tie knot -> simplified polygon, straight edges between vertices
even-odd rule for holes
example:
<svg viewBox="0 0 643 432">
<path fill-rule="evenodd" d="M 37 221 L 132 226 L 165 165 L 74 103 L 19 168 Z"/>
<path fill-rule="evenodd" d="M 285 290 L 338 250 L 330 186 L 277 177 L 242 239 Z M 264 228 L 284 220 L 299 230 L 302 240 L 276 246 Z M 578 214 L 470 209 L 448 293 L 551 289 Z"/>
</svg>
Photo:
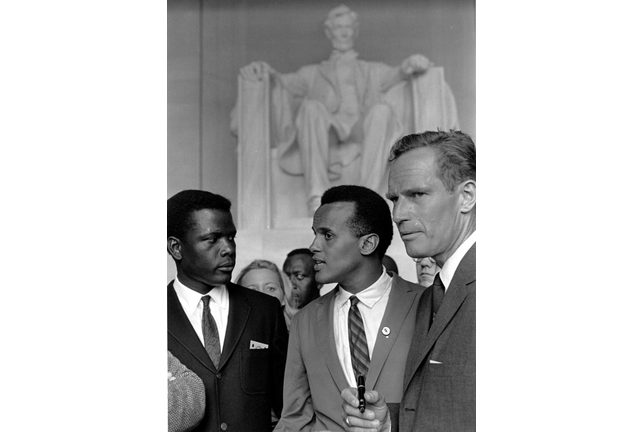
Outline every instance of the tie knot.
<svg viewBox="0 0 643 432">
<path fill-rule="evenodd" d="M 351 304 L 351 307 L 355 306 L 359 303 L 359 299 L 355 296 L 351 296 L 349 300 L 350 300 Z"/>
<path fill-rule="evenodd" d="M 210 296 L 203 296 L 201 300 L 202 300 L 203 304 L 204 310 L 209 310 L 209 304 Z"/>
<path fill-rule="evenodd" d="M 443 289 L 445 288 L 443 283 L 440 277 L 440 272 L 437 272 L 435 276 L 434 281 L 433 283 L 434 287 Z"/>
</svg>

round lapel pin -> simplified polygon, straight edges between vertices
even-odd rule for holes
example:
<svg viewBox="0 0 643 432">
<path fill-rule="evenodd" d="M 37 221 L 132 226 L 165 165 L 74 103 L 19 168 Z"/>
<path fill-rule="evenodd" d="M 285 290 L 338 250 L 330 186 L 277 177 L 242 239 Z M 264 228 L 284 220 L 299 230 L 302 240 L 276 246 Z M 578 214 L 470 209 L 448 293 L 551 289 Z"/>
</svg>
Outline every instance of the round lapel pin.
<svg viewBox="0 0 643 432">
<path fill-rule="evenodd" d="M 382 330 L 382 334 L 388 337 L 389 336 L 391 331 L 389 327 L 384 327 Z"/>
</svg>

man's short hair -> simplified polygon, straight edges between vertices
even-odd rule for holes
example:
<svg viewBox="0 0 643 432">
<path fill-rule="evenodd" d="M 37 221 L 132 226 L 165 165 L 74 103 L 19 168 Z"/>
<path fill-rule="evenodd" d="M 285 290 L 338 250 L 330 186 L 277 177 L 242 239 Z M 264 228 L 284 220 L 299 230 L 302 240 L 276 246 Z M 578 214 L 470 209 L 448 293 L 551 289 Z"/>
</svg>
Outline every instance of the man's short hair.
<svg viewBox="0 0 643 432">
<path fill-rule="evenodd" d="M 476 180 L 476 147 L 470 136 L 460 131 L 451 130 L 447 132 L 438 130 L 439 131 L 428 131 L 418 134 L 411 134 L 404 137 L 395 143 L 390 152 L 389 162 L 394 161 L 403 154 L 415 148 L 424 147 L 430 147 L 435 149 L 437 153 L 438 176 L 448 191 L 453 192 L 458 184 L 466 180 Z"/>
<path fill-rule="evenodd" d="M 185 239 L 186 234 L 195 224 L 192 214 L 197 211 L 204 209 L 211 209 L 220 211 L 230 213 L 231 203 L 227 198 L 210 192 L 198 190 L 185 190 L 176 194 L 167 200 L 167 232 L 168 238 L 172 236 L 182 240 Z"/>
<path fill-rule="evenodd" d="M 348 15 L 351 19 L 353 28 L 358 28 L 358 21 L 357 14 L 349 8 L 343 4 L 330 10 L 328 14 L 327 18 L 324 23 L 325 27 L 329 29 L 332 29 L 334 21 L 337 18 L 344 15 Z"/>
<path fill-rule="evenodd" d="M 296 255 L 307 255 L 311 257 L 314 255 L 308 248 L 299 248 L 291 251 L 287 254 L 287 258 L 289 258 Z"/>
<path fill-rule="evenodd" d="M 379 235 L 379 243 L 376 249 L 379 259 L 383 258 L 387 249 L 391 243 L 393 235 L 393 229 L 391 216 L 389 208 L 385 200 L 377 193 L 365 187 L 352 185 L 343 185 L 328 189 L 322 196 L 321 201 L 321 205 L 337 202 L 345 202 L 354 203 L 354 211 L 352 216 L 348 219 L 347 223 L 352 233 L 357 237 L 373 233 Z"/>
</svg>

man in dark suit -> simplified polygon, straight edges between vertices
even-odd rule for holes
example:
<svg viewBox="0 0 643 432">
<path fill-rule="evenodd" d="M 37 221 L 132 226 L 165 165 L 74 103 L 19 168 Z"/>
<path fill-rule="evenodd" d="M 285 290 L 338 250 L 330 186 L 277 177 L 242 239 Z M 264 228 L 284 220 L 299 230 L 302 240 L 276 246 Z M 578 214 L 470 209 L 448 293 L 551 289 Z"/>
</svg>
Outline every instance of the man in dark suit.
<svg viewBox="0 0 643 432">
<path fill-rule="evenodd" d="M 168 350 L 186 366 L 200 377 L 206 389 L 205 417 L 194 431 L 271 431 L 271 408 L 281 413 L 283 381 L 287 343 L 287 334 L 281 306 L 277 299 L 229 282 L 235 264 L 236 248 L 235 241 L 236 229 L 230 212 L 231 202 L 224 197 L 203 191 L 188 190 L 179 193 L 168 199 L 167 225 L 168 229 L 167 248 L 177 267 L 177 278 L 168 284 Z"/>
<path fill-rule="evenodd" d="M 475 431 L 475 303 L 476 269 L 475 261 L 476 197 L 476 152 L 474 143 L 468 135 L 458 131 L 443 132 L 439 131 L 405 136 L 391 149 L 388 198 L 394 203 L 393 216 L 410 257 L 433 257 L 441 269 L 431 287 L 424 292 L 419 303 L 415 330 L 405 369 L 403 385 L 404 391 L 399 414 L 399 430 L 403 432 L 412 431 L 440 432 L 453 431 L 462 432 Z M 369 403 L 364 414 L 358 412 L 354 389 L 346 389 L 341 393 L 344 399 L 345 421 L 351 431 L 358 431 L 368 427 L 386 431 L 391 423 L 384 398 L 377 392 L 368 392 L 366 399 Z"/>
<path fill-rule="evenodd" d="M 394 417 L 402 395 L 402 383 L 406 359 L 414 328 L 417 303 L 424 288 L 385 271 L 382 259 L 392 239 L 393 225 L 386 201 L 374 191 L 358 186 L 339 186 L 326 190 L 321 199 L 321 207 L 316 211 L 313 221 L 314 240 L 310 247 L 313 254 L 315 277 L 318 283 L 339 283 L 333 290 L 309 304 L 296 314 L 292 320 L 284 388 L 284 408 L 275 432 L 343 430 L 341 390 L 349 386 L 356 386 L 357 376 L 363 375 L 366 389 L 375 389 L 386 396 Z"/>
</svg>

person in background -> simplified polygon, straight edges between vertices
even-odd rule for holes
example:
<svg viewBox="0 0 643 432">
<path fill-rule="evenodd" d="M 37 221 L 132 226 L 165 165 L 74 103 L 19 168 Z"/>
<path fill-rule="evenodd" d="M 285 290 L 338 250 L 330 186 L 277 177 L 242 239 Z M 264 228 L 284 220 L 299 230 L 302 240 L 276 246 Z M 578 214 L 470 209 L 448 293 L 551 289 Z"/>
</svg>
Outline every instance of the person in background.
<svg viewBox="0 0 643 432">
<path fill-rule="evenodd" d="M 286 300 L 286 292 L 289 291 L 289 284 L 284 275 L 274 263 L 268 260 L 259 259 L 253 261 L 241 270 L 235 282 L 239 285 L 277 298 L 281 303 L 287 330 L 289 333 L 291 316 L 294 312 Z M 272 424 L 275 425 L 279 419 L 279 412 L 271 411 Z"/>
<path fill-rule="evenodd" d="M 416 264 L 416 269 L 418 281 L 419 284 L 426 287 L 430 287 L 433 283 L 436 274 L 441 270 L 434 259 L 429 257 L 425 257 L 423 258 L 412 258 Z"/>
<path fill-rule="evenodd" d="M 271 261 L 261 259 L 255 260 L 241 270 L 236 279 L 235 283 L 239 285 L 277 298 L 282 306 L 285 304 L 285 286 L 284 279 L 278 267 Z"/>
<path fill-rule="evenodd" d="M 386 272 L 382 264 L 382 258 L 391 242 L 393 229 L 389 207 L 381 196 L 372 190 L 358 186 L 338 186 L 325 191 L 313 220 L 314 239 L 310 247 L 313 257 L 316 283 L 337 283 L 332 291 L 312 302 L 294 316 L 291 326 L 284 386 L 284 408 L 275 432 L 343 430 L 341 390 L 349 385 L 355 386 L 359 375 L 365 377 L 365 387 L 384 393 L 391 404 L 391 412 L 395 413 L 402 394 L 402 381 L 407 354 L 414 327 L 417 302 L 424 288 Z"/>
<path fill-rule="evenodd" d="M 290 329 L 290 325 L 293 315 L 312 301 L 320 297 L 320 291 L 321 285 L 315 281 L 313 254 L 309 249 L 299 248 L 288 253 L 283 265 L 283 271 L 287 277 L 290 283 L 286 285 L 286 292 L 287 306 L 284 311 L 287 325 Z"/>
<path fill-rule="evenodd" d="M 384 255 L 382 262 L 387 271 L 397 274 L 399 274 L 399 271 L 396 263 L 393 258 L 388 255 Z"/>
<path fill-rule="evenodd" d="M 199 376 L 205 387 L 206 396 L 205 415 L 194 431 L 205 432 L 222 430 L 239 431 L 272 431 L 271 410 L 281 412 L 283 393 L 283 381 L 288 334 L 279 301 L 269 296 L 242 287 L 231 282 L 231 277 L 236 261 L 236 228 L 232 218 L 230 201 L 222 196 L 199 190 L 185 190 L 167 199 L 167 250 L 176 265 L 177 277 L 167 285 L 167 336 L 168 350 L 183 364 Z"/>
<path fill-rule="evenodd" d="M 203 418 L 205 411 L 205 389 L 202 381 L 195 373 L 185 367 L 177 358 L 172 355 L 170 351 L 167 351 L 168 365 L 168 432 L 183 432 L 192 430 Z"/>
</svg>

